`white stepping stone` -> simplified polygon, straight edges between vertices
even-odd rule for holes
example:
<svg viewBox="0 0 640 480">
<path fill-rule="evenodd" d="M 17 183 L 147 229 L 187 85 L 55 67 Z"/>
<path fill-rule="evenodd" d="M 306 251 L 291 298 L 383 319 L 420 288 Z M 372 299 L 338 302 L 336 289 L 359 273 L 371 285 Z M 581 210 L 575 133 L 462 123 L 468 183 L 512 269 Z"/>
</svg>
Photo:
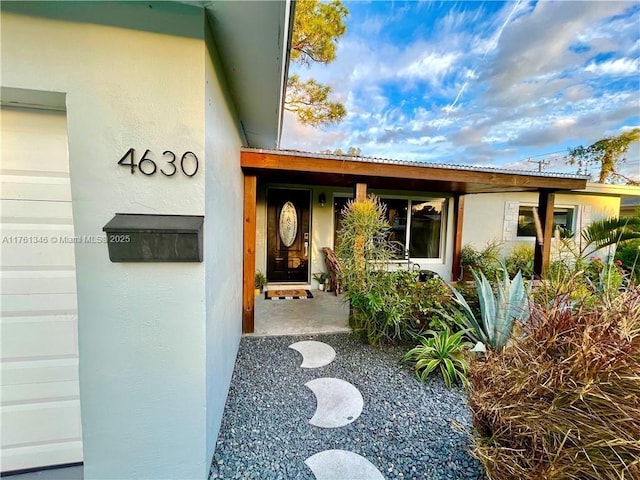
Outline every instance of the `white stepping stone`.
<svg viewBox="0 0 640 480">
<path fill-rule="evenodd" d="M 305 463 L 312 471 L 317 480 L 384 480 L 384 477 L 378 469 L 369 461 L 365 458 L 355 453 L 349 451 L 336 449 L 320 452 L 308 458 Z"/>
<path fill-rule="evenodd" d="M 316 412 L 309 421 L 310 424 L 322 428 L 336 428 L 341 427 L 353 422 L 361 415 L 364 404 L 363 398 L 358 389 L 348 382 L 340 379 L 326 377 L 312 380 L 305 384 L 315 395 L 317 402 Z"/>
<path fill-rule="evenodd" d="M 299 341 L 288 347 L 301 353 L 303 357 L 302 368 L 316 368 L 328 365 L 330 363 L 336 358 L 336 351 L 329 345 L 325 343 L 316 341 Z"/>
</svg>

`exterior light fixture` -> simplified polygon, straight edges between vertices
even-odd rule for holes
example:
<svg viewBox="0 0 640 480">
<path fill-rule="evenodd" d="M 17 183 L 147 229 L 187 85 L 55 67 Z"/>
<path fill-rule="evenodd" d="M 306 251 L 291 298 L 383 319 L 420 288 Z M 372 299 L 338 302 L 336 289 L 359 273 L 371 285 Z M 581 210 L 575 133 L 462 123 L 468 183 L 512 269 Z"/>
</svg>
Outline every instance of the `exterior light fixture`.
<svg viewBox="0 0 640 480">
<path fill-rule="evenodd" d="M 319 194 L 318 201 L 321 207 L 324 207 L 326 204 L 326 196 L 324 192 L 323 192 Z"/>
</svg>

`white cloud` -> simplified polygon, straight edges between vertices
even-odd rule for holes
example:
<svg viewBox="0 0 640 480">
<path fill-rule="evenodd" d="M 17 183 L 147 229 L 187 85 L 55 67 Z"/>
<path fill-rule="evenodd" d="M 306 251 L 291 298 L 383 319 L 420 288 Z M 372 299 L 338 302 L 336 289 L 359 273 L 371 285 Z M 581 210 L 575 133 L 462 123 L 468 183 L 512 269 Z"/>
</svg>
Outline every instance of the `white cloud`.
<svg viewBox="0 0 640 480">
<path fill-rule="evenodd" d="M 591 62 L 584 70 L 598 75 L 617 76 L 638 75 L 640 68 L 640 63 L 638 59 L 620 58 L 619 59 L 602 62 L 601 63 Z"/>
<path fill-rule="evenodd" d="M 371 35 L 347 35 L 340 43 L 337 62 L 327 67 L 315 65 L 303 73 L 333 86 L 336 97 L 343 99 L 349 114 L 341 125 L 319 130 L 297 125 L 291 114 L 286 116 L 282 146 L 314 150 L 360 147 L 365 155 L 442 162 L 498 164 L 582 144 L 587 145 L 624 125 L 637 124 L 639 98 L 637 90 L 640 45 L 637 32 L 639 9 L 631 2 L 508 2 L 497 12 L 483 4 L 451 3 L 450 11 L 434 22 L 433 34 L 425 35 L 420 28 L 406 32 L 404 43 L 392 44 Z M 435 3 L 418 4 L 410 2 L 390 10 L 390 16 L 367 16 L 353 29 L 363 32 L 384 32 L 385 28 L 403 20 L 403 15 L 433 15 L 438 9 Z"/>
<path fill-rule="evenodd" d="M 412 79 L 426 80 L 434 84 L 438 82 L 442 77 L 451 71 L 460 55 L 456 53 L 448 53 L 440 54 L 432 52 L 426 52 L 417 59 L 408 64 L 405 68 L 400 69 L 396 74 L 400 77 L 404 77 Z"/>
</svg>

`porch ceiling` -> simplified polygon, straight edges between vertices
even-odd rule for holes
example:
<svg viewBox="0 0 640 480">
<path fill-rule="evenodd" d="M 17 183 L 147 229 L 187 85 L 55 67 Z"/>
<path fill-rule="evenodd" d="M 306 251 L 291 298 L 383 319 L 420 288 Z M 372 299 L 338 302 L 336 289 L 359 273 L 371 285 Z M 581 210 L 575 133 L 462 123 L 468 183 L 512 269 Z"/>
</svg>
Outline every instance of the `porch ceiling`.
<svg viewBox="0 0 640 480">
<path fill-rule="evenodd" d="M 366 183 L 370 189 L 390 189 L 456 193 L 460 194 L 535 191 L 542 190 L 582 190 L 586 188 L 587 177 L 575 175 L 555 174 L 436 164 L 317 154 L 275 150 L 244 149 L 241 153 L 241 166 L 245 174 L 256 175 L 261 181 L 270 182 L 351 187 L 358 183 Z"/>
</svg>

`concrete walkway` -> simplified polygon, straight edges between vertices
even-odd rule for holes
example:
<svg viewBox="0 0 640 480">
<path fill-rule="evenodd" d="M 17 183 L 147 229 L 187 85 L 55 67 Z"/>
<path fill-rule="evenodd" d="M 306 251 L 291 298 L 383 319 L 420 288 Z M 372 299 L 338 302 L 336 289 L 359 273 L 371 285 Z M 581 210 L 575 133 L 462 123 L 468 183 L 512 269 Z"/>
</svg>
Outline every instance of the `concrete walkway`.
<svg viewBox="0 0 640 480">
<path fill-rule="evenodd" d="M 254 331 L 252 335 L 261 336 L 299 335 L 308 334 L 351 332 L 348 324 L 349 308 L 342 295 L 336 296 L 331 293 L 312 289 L 313 299 L 280 300 L 266 300 L 263 295 L 257 296 L 255 300 L 255 314 Z"/>
<path fill-rule="evenodd" d="M 359 390 L 349 382 L 334 377 L 327 377 L 313 379 L 305 384 L 314 394 L 316 398 L 316 412 L 309 422 L 313 426 L 320 428 L 338 428 L 343 427 L 357 420 L 364 408 L 364 400 Z M 344 479 L 361 480 L 384 480 L 383 476 L 375 466 L 365 458 L 351 451 L 340 449 L 328 449 L 317 453 L 305 460 L 305 464 L 310 468 L 317 480 L 340 480 Z M 335 359 L 335 350 L 328 344 L 316 341 L 301 341 L 288 346 L 304 355 L 301 368 L 310 368 L 309 365 L 314 365 L 318 368 L 328 365 Z"/>
</svg>

